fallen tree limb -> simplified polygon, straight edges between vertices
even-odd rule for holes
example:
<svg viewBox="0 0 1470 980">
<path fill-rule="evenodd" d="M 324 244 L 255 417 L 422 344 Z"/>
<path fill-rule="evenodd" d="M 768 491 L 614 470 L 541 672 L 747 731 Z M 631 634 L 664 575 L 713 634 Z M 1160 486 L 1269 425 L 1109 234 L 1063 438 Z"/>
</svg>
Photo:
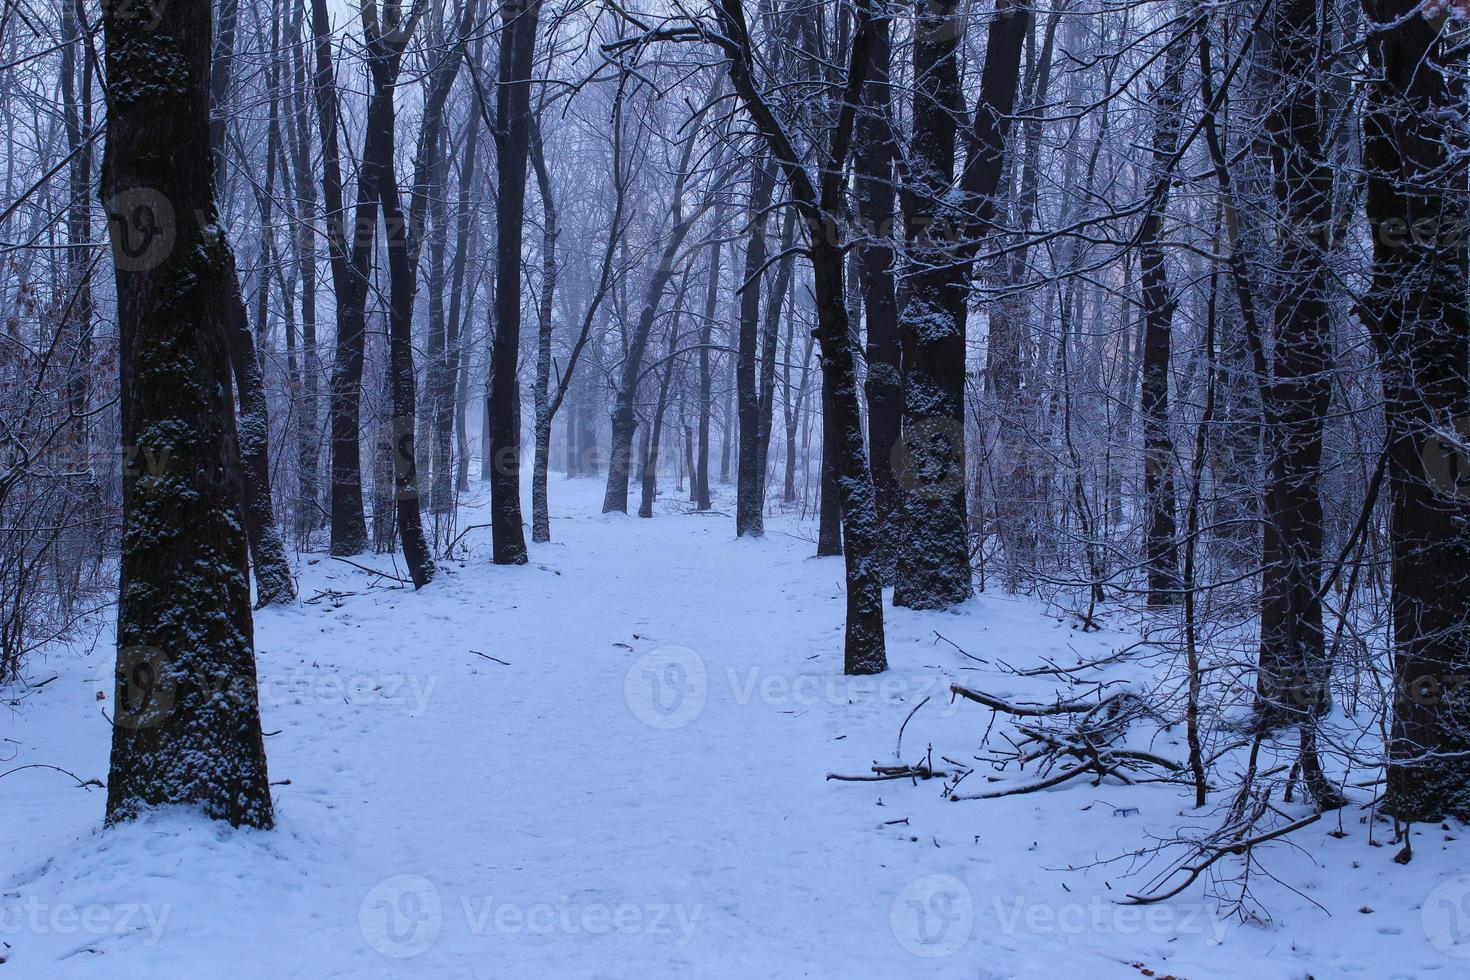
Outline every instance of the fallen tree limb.
<svg viewBox="0 0 1470 980">
<path fill-rule="evenodd" d="M 1137 905 L 1154 904 L 1171 898 L 1181 893 L 1213 865 L 1224 857 L 1247 853 L 1255 846 L 1286 835 L 1318 821 L 1322 813 L 1315 813 L 1268 832 L 1230 844 L 1217 845 L 1197 844 L 1196 859 L 1199 863 L 1182 865 L 1165 878 L 1187 871 L 1187 877 L 1179 884 L 1166 892 L 1157 892 L 1150 894 L 1128 894 L 1129 901 L 1122 904 Z"/>
</svg>

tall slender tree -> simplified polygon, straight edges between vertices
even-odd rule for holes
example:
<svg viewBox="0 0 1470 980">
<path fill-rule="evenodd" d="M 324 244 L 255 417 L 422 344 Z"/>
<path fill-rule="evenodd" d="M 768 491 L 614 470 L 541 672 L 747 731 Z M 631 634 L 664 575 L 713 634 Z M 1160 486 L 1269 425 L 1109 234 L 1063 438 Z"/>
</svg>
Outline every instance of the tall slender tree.
<svg viewBox="0 0 1470 980">
<path fill-rule="evenodd" d="M 541 0 L 503 0 L 494 132 L 498 180 L 497 213 L 495 332 L 492 345 L 488 407 L 493 561 L 497 564 L 523 564 L 528 560 L 520 498 L 520 392 L 518 379 L 521 315 L 521 271 L 524 213 L 531 126 L 530 91 Z"/>
</svg>

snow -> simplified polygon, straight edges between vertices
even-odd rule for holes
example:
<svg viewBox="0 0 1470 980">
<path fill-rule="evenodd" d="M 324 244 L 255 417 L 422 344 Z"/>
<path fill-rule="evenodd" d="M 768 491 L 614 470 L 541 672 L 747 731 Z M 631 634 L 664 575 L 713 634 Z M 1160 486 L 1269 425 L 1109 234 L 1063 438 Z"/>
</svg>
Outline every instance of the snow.
<svg viewBox="0 0 1470 980">
<path fill-rule="evenodd" d="M 238 831 L 177 810 L 102 831 L 103 793 L 48 769 L 26 769 L 0 779 L 0 833 L 10 849 L 0 873 L 0 933 L 5 977 L 279 976 L 283 977 L 750 976 L 1121 977 L 1459 977 L 1470 968 L 1470 884 L 1459 830 L 1419 828 L 1413 862 L 1401 867 L 1357 807 L 1324 819 L 1256 857 L 1294 891 L 1259 873 L 1252 887 L 1271 920 L 1248 923 L 1220 914 L 1200 883 L 1166 904 L 1138 909 L 1115 901 L 1146 882 L 1123 857 L 1187 823 L 1209 825 L 1182 787 L 1067 784 L 1048 792 L 988 801 L 946 802 L 937 782 L 829 782 L 825 776 L 934 755 L 970 760 L 991 718 L 981 705 L 949 702 L 950 682 L 1033 699 L 1046 689 L 990 668 L 1100 657 L 1137 639 L 1123 628 L 1084 635 L 1073 618 L 1019 597 L 988 593 L 947 614 L 888 609 L 888 675 L 842 677 L 842 560 L 812 558 L 812 525 L 769 517 L 764 541 L 736 541 L 727 515 L 696 515 L 669 489 L 656 520 L 600 516 L 601 482 L 557 479 L 551 483 L 554 543 L 535 547 L 529 567 L 491 566 L 487 530 L 471 531 L 469 560 L 441 562 L 441 575 L 421 593 L 381 588 L 368 573 L 311 555 L 300 570 L 303 600 L 329 589 L 355 594 L 256 613 L 262 709 L 279 825 L 273 832 Z M 7 690 L 4 770 L 41 762 L 105 780 L 109 734 L 96 694 L 110 689 L 111 649 L 107 630 L 93 651 L 56 649 L 30 666 L 43 688 Z M 1182 759 L 1183 732 L 1171 732 L 1153 750 Z M 936 631 L 993 665 L 977 664 L 936 639 Z M 362 563 L 387 570 L 390 556 L 364 556 Z M 461 524 L 482 523 L 480 498 Z"/>
</svg>

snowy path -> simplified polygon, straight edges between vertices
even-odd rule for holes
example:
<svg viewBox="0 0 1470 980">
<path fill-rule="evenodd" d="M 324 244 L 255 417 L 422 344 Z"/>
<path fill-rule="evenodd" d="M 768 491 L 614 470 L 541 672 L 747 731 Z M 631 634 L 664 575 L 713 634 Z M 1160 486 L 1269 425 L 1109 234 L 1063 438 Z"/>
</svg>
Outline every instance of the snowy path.
<svg viewBox="0 0 1470 980">
<path fill-rule="evenodd" d="M 892 614 L 889 676 L 850 681 L 841 676 L 841 563 L 813 560 L 796 524 L 777 520 L 765 542 L 732 541 L 728 518 L 667 513 L 652 521 L 601 518 L 594 482 L 553 482 L 555 543 L 535 548 L 530 568 L 497 569 L 483 560 L 485 531 L 471 532 L 475 553 L 419 594 L 369 588 L 370 576 L 330 560 L 303 569 L 303 596 L 328 588 L 357 594 L 258 616 L 264 723 L 279 816 L 277 833 L 237 833 L 172 814 L 99 836 L 101 795 L 72 788 L 56 773 L 25 772 L 0 785 L 4 838 L 24 842 L 1 881 L 8 976 L 155 976 L 175 970 L 214 976 L 734 976 L 1139 977 L 1133 962 L 1182 976 L 1392 976 L 1367 964 L 1397 941 L 1403 976 L 1454 976 L 1457 964 L 1426 944 L 1416 905 L 1436 879 L 1421 875 L 1398 902 L 1383 898 L 1389 854 L 1316 834 L 1314 859 L 1339 870 L 1370 859 L 1374 867 L 1346 880 L 1305 864 L 1299 879 L 1335 920 L 1296 901 L 1274 928 L 1218 920 L 1196 895 L 1148 913 L 1118 911 L 1121 865 L 1072 873 L 1057 870 L 1122 853 L 1175 823 L 1185 803 L 1173 789 L 1100 787 L 980 804 L 945 804 L 934 785 L 829 783 L 824 774 L 892 761 L 898 725 L 925 695 L 934 695 L 905 732 L 904 759 L 918 758 L 926 744 L 968 758 L 989 715 L 974 706 L 950 706 L 946 688 L 970 663 L 933 639 L 936 628 L 974 652 L 1020 664 L 1045 656 L 1099 656 L 1127 641 L 1119 632 L 1085 636 L 1027 601 L 984 596 L 957 614 Z M 9 711 L 4 734 L 19 746 L 13 764 L 56 762 L 87 778 L 105 776 L 107 732 L 93 693 L 110 664 L 105 642 L 89 659 L 61 653 L 35 672 L 62 676 Z M 1386 910 L 1370 918 L 1356 911 L 1371 898 Z"/>
</svg>

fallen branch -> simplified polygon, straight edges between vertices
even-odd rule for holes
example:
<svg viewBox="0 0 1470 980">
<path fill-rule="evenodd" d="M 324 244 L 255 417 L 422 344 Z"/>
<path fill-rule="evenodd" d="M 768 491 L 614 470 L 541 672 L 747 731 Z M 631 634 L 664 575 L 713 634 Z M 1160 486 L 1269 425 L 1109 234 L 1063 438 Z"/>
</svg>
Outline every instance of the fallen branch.
<svg viewBox="0 0 1470 980">
<path fill-rule="evenodd" d="M 1213 865 L 1224 857 L 1249 853 L 1255 846 L 1284 836 L 1318 821 L 1322 813 L 1315 813 L 1273 830 L 1248 839 L 1225 845 L 1197 845 L 1196 859 L 1204 858 L 1199 863 L 1185 865 L 1174 870 L 1165 879 L 1181 872 L 1187 872 L 1187 876 L 1180 884 L 1166 892 L 1157 892 L 1150 894 L 1128 894 L 1129 901 L 1123 904 L 1138 905 L 1153 904 L 1167 900 L 1181 893 Z"/>
<path fill-rule="evenodd" d="M 925 780 L 937 778 L 948 778 L 949 772 L 932 770 L 926 763 L 916 766 L 898 766 L 892 767 L 872 766 L 873 775 L 847 775 L 828 772 L 826 779 L 842 781 L 882 781 L 907 778 L 915 780 Z"/>
<path fill-rule="evenodd" d="M 981 793 L 950 796 L 951 801 L 992 799 L 1035 792 L 1053 787 L 1085 773 L 1096 770 L 1091 763 L 1064 769 L 1050 777 L 1032 783 L 1008 787 Z"/>
<path fill-rule="evenodd" d="M 397 575 L 383 572 L 379 570 L 354 562 L 346 558 L 339 556 L 329 556 L 334 560 L 344 563 L 363 571 L 391 580 L 407 585 L 409 581 Z"/>
</svg>

